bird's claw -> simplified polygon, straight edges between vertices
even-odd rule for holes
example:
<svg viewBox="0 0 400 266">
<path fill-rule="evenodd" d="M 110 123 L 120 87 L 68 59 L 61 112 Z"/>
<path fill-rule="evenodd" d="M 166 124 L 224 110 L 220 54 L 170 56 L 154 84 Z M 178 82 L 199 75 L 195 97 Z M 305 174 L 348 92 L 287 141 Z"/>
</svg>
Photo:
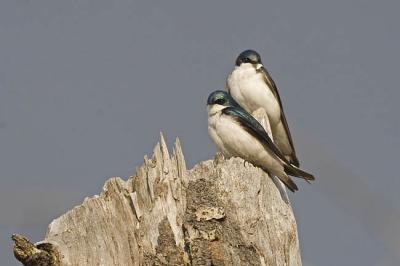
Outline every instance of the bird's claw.
<svg viewBox="0 0 400 266">
<path fill-rule="evenodd" d="M 220 152 L 217 152 L 214 157 L 214 163 L 217 164 L 218 164 L 225 160 L 225 156 Z"/>
</svg>

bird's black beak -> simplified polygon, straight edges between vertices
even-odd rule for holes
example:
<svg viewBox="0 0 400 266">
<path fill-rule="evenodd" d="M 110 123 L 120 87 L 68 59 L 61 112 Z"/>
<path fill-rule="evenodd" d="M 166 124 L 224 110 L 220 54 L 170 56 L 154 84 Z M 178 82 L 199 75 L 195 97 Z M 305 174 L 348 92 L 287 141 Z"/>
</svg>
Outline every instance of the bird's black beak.
<svg viewBox="0 0 400 266">
<path fill-rule="evenodd" d="M 258 65 L 257 63 L 255 67 L 258 72 L 260 70 L 265 67 L 263 65 L 262 63 L 258 63 Z"/>
</svg>

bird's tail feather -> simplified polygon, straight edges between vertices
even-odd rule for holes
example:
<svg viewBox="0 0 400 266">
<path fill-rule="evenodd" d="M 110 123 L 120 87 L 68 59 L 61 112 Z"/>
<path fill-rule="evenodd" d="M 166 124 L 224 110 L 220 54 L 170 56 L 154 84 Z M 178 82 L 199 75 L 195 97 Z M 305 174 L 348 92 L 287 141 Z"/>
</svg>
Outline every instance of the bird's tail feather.
<svg viewBox="0 0 400 266">
<path fill-rule="evenodd" d="M 285 165 L 284 168 L 285 172 L 290 175 L 303 178 L 304 179 L 307 181 L 311 180 L 315 180 L 315 177 L 311 174 L 293 165 Z"/>
<path fill-rule="evenodd" d="M 281 197 L 285 202 L 285 203 L 290 204 L 290 201 L 287 192 L 285 188 L 285 184 L 277 177 L 274 175 L 270 175 L 275 185 L 278 189 L 280 193 Z"/>
<path fill-rule="evenodd" d="M 277 176 L 288 188 L 290 190 L 293 192 L 297 191 L 298 189 L 297 185 L 295 184 L 291 178 L 284 173 Z"/>
</svg>

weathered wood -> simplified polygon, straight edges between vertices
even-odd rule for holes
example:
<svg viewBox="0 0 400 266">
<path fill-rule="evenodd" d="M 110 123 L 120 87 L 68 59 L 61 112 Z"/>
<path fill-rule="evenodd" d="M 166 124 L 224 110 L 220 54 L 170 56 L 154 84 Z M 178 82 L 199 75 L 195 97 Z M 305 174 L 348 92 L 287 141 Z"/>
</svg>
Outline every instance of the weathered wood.
<svg viewBox="0 0 400 266">
<path fill-rule="evenodd" d="M 161 140 L 155 147 L 153 156 L 149 158 L 145 157 L 143 165 L 137 168 L 136 173 L 126 181 L 118 177 L 109 179 L 105 184 L 100 195 L 85 199 L 83 203 L 52 222 L 49 226 L 46 238 L 41 243 L 47 245 L 46 253 L 51 246 L 51 255 L 60 259 L 60 264 L 55 260 L 50 264 L 30 264 L 20 256 L 15 256 L 25 265 L 223 265 L 301 265 L 298 239 L 295 219 L 290 205 L 284 202 L 272 180 L 261 170 L 238 158 L 226 160 L 220 156 L 200 163 L 190 170 L 186 170 L 185 162 L 179 141 L 176 141 L 171 157 L 162 135 Z M 17 244 L 14 249 L 20 254 L 23 247 Z"/>
<path fill-rule="evenodd" d="M 15 257 L 25 265 L 30 266 L 45 266 L 60 265 L 59 253 L 53 244 L 45 243 L 39 243 L 35 245 L 30 242 L 27 238 L 21 235 L 15 234 L 11 236 L 14 243 L 14 249 L 13 247 Z"/>
</svg>

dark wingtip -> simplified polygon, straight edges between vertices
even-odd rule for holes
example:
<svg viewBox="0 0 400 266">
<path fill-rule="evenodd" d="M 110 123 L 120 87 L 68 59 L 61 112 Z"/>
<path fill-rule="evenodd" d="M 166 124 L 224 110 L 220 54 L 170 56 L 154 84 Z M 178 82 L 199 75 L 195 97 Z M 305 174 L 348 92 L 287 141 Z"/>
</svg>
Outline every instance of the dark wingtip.
<svg viewBox="0 0 400 266">
<path fill-rule="evenodd" d="M 302 178 L 306 180 L 315 180 L 315 177 L 311 174 L 297 167 L 296 167 L 292 164 L 290 165 L 285 165 L 284 167 L 284 171 L 288 174 L 292 176 L 294 176 Z"/>
<path fill-rule="evenodd" d="M 300 167 L 299 161 L 295 154 L 293 154 L 292 156 L 292 160 L 293 162 L 291 163 L 297 167 Z"/>
<path fill-rule="evenodd" d="M 289 180 L 290 186 L 287 184 L 288 188 L 294 193 L 296 191 L 298 191 L 298 188 L 296 184 L 290 179 L 289 178 L 290 182 Z"/>
<path fill-rule="evenodd" d="M 302 177 L 307 180 L 315 180 L 315 177 L 311 174 L 300 169 L 299 168 Z"/>
<path fill-rule="evenodd" d="M 296 191 L 298 191 L 298 187 L 297 186 L 294 182 L 290 177 L 284 178 L 280 178 L 278 177 L 286 186 L 288 189 L 294 193 Z"/>
</svg>

